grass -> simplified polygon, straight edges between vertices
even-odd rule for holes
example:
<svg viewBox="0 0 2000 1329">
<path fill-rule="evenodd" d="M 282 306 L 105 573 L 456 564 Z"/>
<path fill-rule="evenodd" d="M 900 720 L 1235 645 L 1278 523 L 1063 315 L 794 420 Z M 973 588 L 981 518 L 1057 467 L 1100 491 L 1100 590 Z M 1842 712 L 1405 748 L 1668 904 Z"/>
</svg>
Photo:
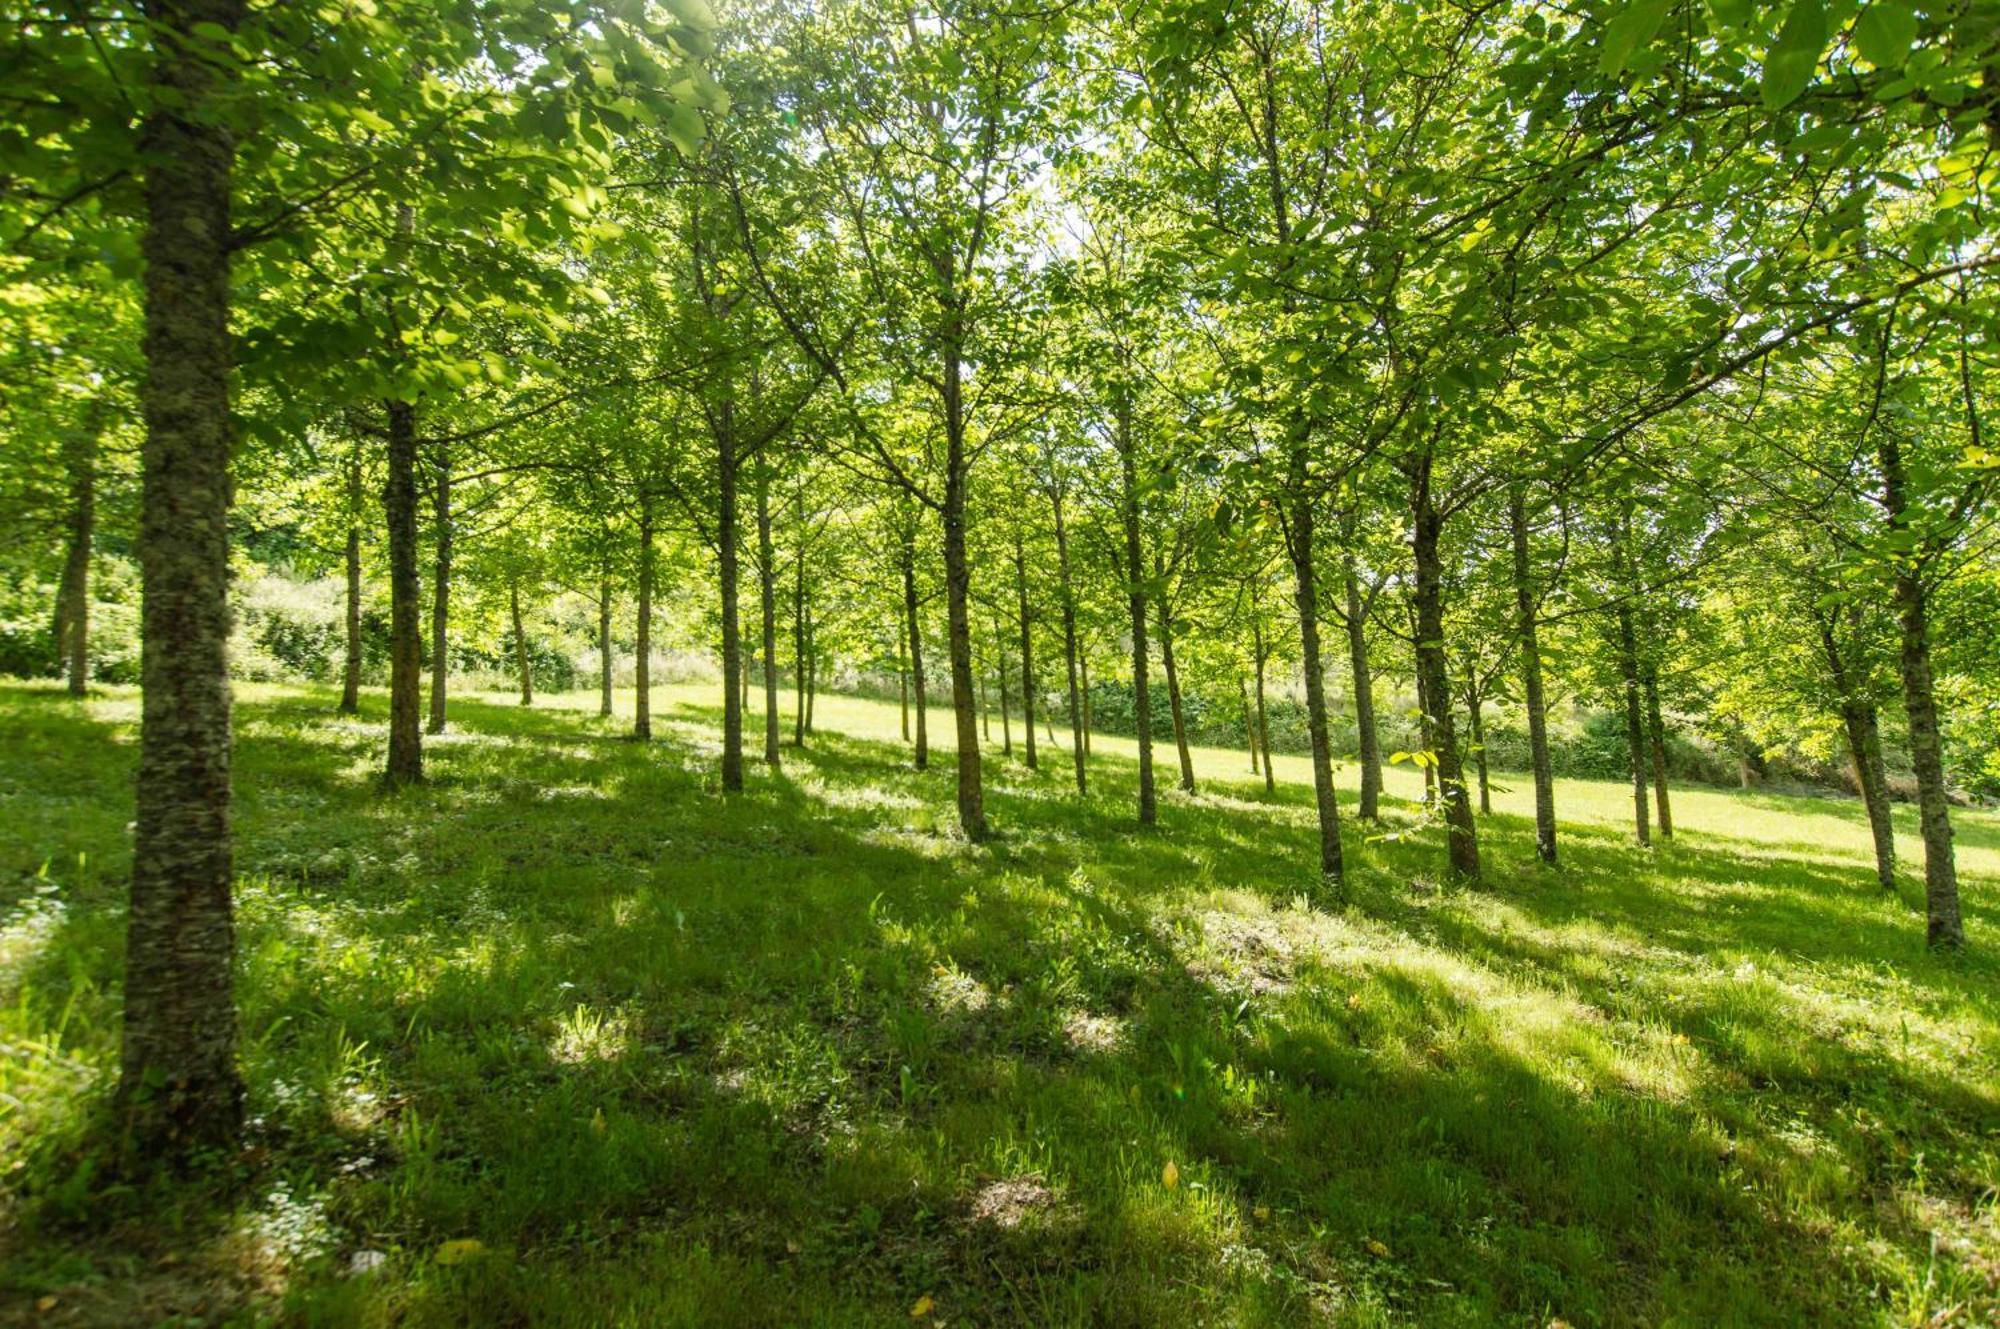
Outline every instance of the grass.
<svg viewBox="0 0 2000 1329">
<path fill-rule="evenodd" d="M 1564 868 L 1534 867 L 1526 789 L 1504 789 L 1483 828 L 1489 889 L 1439 884 L 1438 832 L 1415 822 L 1400 769 L 1384 831 L 1349 825 L 1350 901 L 1334 908 L 1315 889 L 1304 761 L 1280 758 L 1281 789 L 1268 800 L 1239 752 L 1199 751 L 1202 794 L 1165 797 L 1156 832 L 1132 825 L 1130 743 L 1099 739 L 1092 798 L 1074 797 L 1060 747 L 1037 774 L 999 759 L 988 766 L 996 842 L 972 847 L 952 832 L 951 762 L 909 771 L 892 706 L 823 696 L 820 737 L 732 800 L 715 788 L 717 708 L 708 692 L 667 690 L 660 739 L 639 746 L 577 696 L 522 710 L 493 696 L 456 701 L 454 732 L 427 745 L 432 781 L 393 799 L 375 793 L 384 702 L 342 722 L 321 690 L 243 688 L 237 763 L 242 1024 L 254 1139 L 218 1185 L 116 1180 L 90 1126 L 112 1078 L 137 694 L 112 690 L 78 707 L 47 687 L 0 690 L 0 1323 L 580 1324 L 1971 1325 L 2000 1322 L 2000 817 L 1960 816 L 1970 954 L 1928 955 L 1912 879 L 1897 900 L 1873 889 L 1858 804 L 1701 789 L 1676 790 L 1677 841 L 1648 852 L 1630 845 L 1623 787 L 1563 782 Z"/>
</svg>

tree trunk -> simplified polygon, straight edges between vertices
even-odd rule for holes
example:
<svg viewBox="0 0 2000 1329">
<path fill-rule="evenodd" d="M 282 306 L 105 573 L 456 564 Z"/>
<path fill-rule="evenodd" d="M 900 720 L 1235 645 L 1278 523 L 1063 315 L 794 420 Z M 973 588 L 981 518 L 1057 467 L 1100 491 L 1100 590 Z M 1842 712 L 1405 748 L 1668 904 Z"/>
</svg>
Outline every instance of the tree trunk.
<svg viewBox="0 0 2000 1329">
<path fill-rule="evenodd" d="M 1894 587 L 1901 636 L 1900 669 L 1909 731 L 1912 762 L 1917 779 L 1920 827 L 1925 849 L 1927 940 L 1932 947 L 1956 949 L 1964 945 L 1948 794 L 1942 757 L 1941 723 L 1935 693 L 1929 641 L 1927 592 L 1919 568 L 1903 554 L 1896 564 Z M 1899 444 L 1889 430 L 1878 430 L 1878 454 L 1884 477 L 1885 503 L 1894 531 L 1908 531 L 1907 482 Z"/>
<path fill-rule="evenodd" d="M 915 733 L 913 765 L 919 772 L 928 768 L 927 716 L 928 702 L 918 598 L 915 576 L 914 531 L 906 528 L 902 534 L 900 551 L 907 633 L 910 652 L 911 688 L 915 706 Z"/>
<path fill-rule="evenodd" d="M 721 786 L 725 793 L 741 792 L 744 787 L 743 748 L 743 664 L 739 617 L 739 587 L 738 485 L 740 466 L 736 448 L 731 404 L 725 399 L 718 412 L 716 429 L 718 490 L 717 535 L 721 621 L 721 665 L 724 710 Z"/>
<path fill-rule="evenodd" d="M 1013 750 L 1011 731 L 1008 668 L 1003 645 L 1004 637 L 996 622 L 995 629 L 995 639 L 998 656 L 998 676 L 1000 700 L 1000 709 L 1003 731 L 1003 755 L 1011 757 Z"/>
<path fill-rule="evenodd" d="M 419 698 L 421 688 L 420 589 L 417 565 L 416 411 L 412 403 L 392 400 L 387 403 L 388 431 L 384 500 L 387 519 L 391 601 L 390 697 L 389 745 L 385 782 L 391 789 L 423 779 Z"/>
<path fill-rule="evenodd" d="M 1850 699 L 1842 705 L 1843 720 L 1856 780 L 1869 822 L 1874 850 L 1878 882 L 1884 891 L 1895 891 L 1895 845 L 1890 803 L 1882 757 L 1878 715 L 1872 704 Z"/>
<path fill-rule="evenodd" d="M 1650 844 L 1650 816 L 1647 785 L 1647 759 L 1633 617 L 1628 604 L 1621 601 L 1616 612 L 1619 662 L 1622 678 L 1629 766 L 1633 792 L 1636 839 L 1640 845 Z"/>
<path fill-rule="evenodd" d="M 600 580 L 598 639 L 600 654 L 600 717 L 611 718 L 614 710 L 614 680 L 612 630 L 612 583 L 607 575 Z"/>
<path fill-rule="evenodd" d="M 1138 821 L 1143 825 L 1153 825 L 1157 818 L 1153 763 L 1146 632 L 1146 597 L 1144 588 L 1134 445 L 1130 433 L 1129 405 L 1120 400 L 1117 439 L 1122 481 L 1121 510 L 1125 545 L 1138 754 Z"/>
<path fill-rule="evenodd" d="M 1183 791 L 1192 795 L 1196 787 L 1173 648 L 1171 617 L 1163 591 L 1158 606 L 1160 638 L 1163 668 L 1168 688 L 1172 721 L 1180 771 L 1180 784 Z"/>
<path fill-rule="evenodd" d="M 1255 689 L 1257 730 L 1256 742 L 1262 751 L 1266 794 L 1275 794 L 1275 779 L 1269 742 L 1268 712 L 1266 706 L 1266 676 L 1269 651 L 1264 641 L 1260 622 L 1256 629 Z"/>
<path fill-rule="evenodd" d="M 1346 626 L 1353 684 L 1360 772 L 1359 816 L 1365 820 L 1379 820 L 1379 804 L 1383 781 L 1382 758 L 1374 707 L 1372 671 L 1366 628 L 1366 613 L 1353 560 L 1349 557 L 1345 569 Z"/>
<path fill-rule="evenodd" d="M 1078 668 L 1082 683 L 1082 715 L 1083 719 L 1082 744 L 1084 754 L 1087 758 L 1091 754 L 1092 734 L 1092 699 L 1088 674 L 1088 655 L 1080 652 L 1078 658 Z"/>
<path fill-rule="evenodd" d="M 363 505 L 363 483 L 360 448 L 358 442 L 348 464 L 348 527 L 345 545 L 345 654 L 342 695 L 338 712 L 347 715 L 358 715 L 362 665 L 361 597 L 362 593 L 361 524 Z"/>
<path fill-rule="evenodd" d="M 533 704 L 532 670 L 520 602 L 518 578 L 510 581 L 510 611 L 520 685 L 520 703 L 524 708 Z"/>
<path fill-rule="evenodd" d="M 1318 616 L 1315 553 L 1314 514 L 1311 497 L 1306 493 L 1303 456 L 1294 456 L 1291 479 L 1293 492 L 1287 543 L 1293 565 L 1296 607 L 1300 622 L 1301 656 L 1308 717 L 1308 729 L 1320 846 L 1320 869 L 1322 876 L 1344 887 L 1344 865 L 1332 771 Z"/>
<path fill-rule="evenodd" d="M 1038 770 L 1038 756 L 1034 731 L 1036 682 L 1033 660 L 1032 625 L 1022 537 L 1017 526 L 1015 534 L 1015 555 L 1020 643 L 1025 765 L 1031 770 Z"/>
<path fill-rule="evenodd" d="M 152 106 L 144 127 L 144 276 L 143 492 L 138 548 L 142 579 L 142 718 L 125 963 L 125 1008 L 118 1101 L 128 1127 L 143 1150 L 181 1155 L 203 1145 L 229 1147 L 240 1132 L 243 1089 L 236 1062 L 230 801 L 231 698 L 227 672 L 231 418 L 230 201 L 235 141 L 212 105 L 235 74 L 231 56 L 210 60 L 200 29 L 212 23 L 233 31 L 243 15 L 241 0 L 162 0 L 147 11 L 159 34 Z"/>
<path fill-rule="evenodd" d="M 635 700 L 634 737 L 642 741 L 651 739 L 650 700 L 651 627 L 652 603 L 655 575 L 655 557 L 651 500 L 642 501 L 640 511 L 635 646 Z"/>
<path fill-rule="evenodd" d="M 1422 687 L 1427 743 L 1434 759 L 1447 830 L 1448 860 L 1453 871 L 1470 881 L 1480 878 L 1480 863 L 1476 828 L 1457 743 L 1448 675 L 1445 637 L 1443 572 L 1440 549 L 1442 519 L 1431 493 L 1431 461 L 1427 454 L 1418 460 L 1412 475 L 1412 547 L 1415 575 L 1416 658 Z"/>
<path fill-rule="evenodd" d="M 445 444 L 435 444 L 433 458 L 434 476 L 433 513 L 436 535 L 436 558 L 431 625 L 432 649 L 432 672 L 426 729 L 431 734 L 442 734 L 446 727 L 448 672 L 449 611 L 455 549 L 449 452 Z"/>
<path fill-rule="evenodd" d="M 909 690 L 907 666 L 906 630 L 899 617 L 897 628 L 897 670 L 902 740 L 907 744 L 911 739 L 910 724 Z"/>
<path fill-rule="evenodd" d="M 1476 680 L 1470 676 L 1475 666 L 1469 662 L 1466 698 L 1468 707 L 1471 751 L 1478 782 L 1479 800 L 1479 813 L 1484 817 L 1492 814 L 1489 767 L 1485 745 L 1483 715 L 1483 697 Z"/>
<path fill-rule="evenodd" d="M 1069 562 L 1066 528 L 1060 495 L 1054 491 L 1052 482 L 1052 496 L 1063 624 L 1074 776 L 1078 794 L 1087 794 L 1086 754 L 1087 750 L 1087 733 L 1079 681 L 1079 656 L 1074 595 Z"/>
<path fill-rule="evenodd" d="M 795 553 L 795 566 L 792 625 L 793 632 L 794 718 L 793 746 L 802 746 L 805 738 L 806 683 L 807 655 L 805 618 L 806 611 L 805 555 L 802 541 Z M 801 520 L 799 533 L 803 537 L 803 524 Z"/>
<path fill-rule="evenodd" d="M 974 702 L 974 684 L 970 616 L 970 564 L 967 552 L 966 500 L 971 461 L 967 451 L 965 412 L 962 388 L 962 305 L 953 305 L 942 374 L 946 449 L 945 484 L 941 509 L 946 577 L 949 651 L 957 732 L 957 800 L 960 825 L 968 840 L 983 840 L 989 832 L 983 805 L 982 765 Z"/>
<path fill-rule="evenodd" d="M 1642 668 L 1642 681 L 1658 828 L 1661 839 L 1672 839 L 1673 831 L 1668 784 L 1667 759 L 1663 718 L 1658 692 L 1657 667 L 1649 659 Z"/>
<path fill-rule="evenodd" d="M 65 459 L 70 479 L 70 502 L 67 545 L 58 604 L 56 645 L 70 696 L 80 697 L 87 695 L 89 668 L 90 574 L 95 532 L 97 452 L 104 408 L 101 397 L 87 405 L 84 418 L 74 435 Z"/>
<path fill-rule="evenodd" d="M 1248 681 L 1239 670 L 1239 697 L 1252 776 L 1261 774 L 1261 768 L 1254 719 L 1249 696 Z"/>
<path fill-rule="evenodd" d="M 1509 513 L 1518 639 L 1531 752 L 1532 781 L 1534 786 L 1537 854 L 1544 863 L 1552 865 L 1557 862 L 1557 837 L 1553 793 L 1553 777 L 1547 730 L 1546 705 L 1539 648 L 1535 590 L 1531 578 L 1527 522 L 1523 497 L 1517 486 L 1509 494 Z"/>
</svg>

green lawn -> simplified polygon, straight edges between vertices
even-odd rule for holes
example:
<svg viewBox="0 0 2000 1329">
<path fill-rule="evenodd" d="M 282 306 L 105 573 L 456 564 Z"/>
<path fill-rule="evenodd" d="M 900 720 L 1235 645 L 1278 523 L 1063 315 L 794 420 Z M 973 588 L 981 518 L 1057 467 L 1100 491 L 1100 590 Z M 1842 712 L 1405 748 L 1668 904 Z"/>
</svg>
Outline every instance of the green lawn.
<svg viewBox="0 0 2000 1329">
<path fill-rule="evenodd" d="M 891 706 L 824 696 L 814 744 L 727 801 L 713 778 L 718 706 L 710 691 L 667 689 L 659 740 L 634 745 L 582 695 L 519 709 L 498 696 L 456 701 L 454 733 L 426 744 L 433 781 L 391 800 L 374 792 L 385 701 L 343 723 L 322 690 L 243 688 L 237 766 L 243 1024 L 255 1146 L 229 1166 L 238 1188 L 115 1182 L 88 1125 L 111 1080 L 137 694 L 114 690 L 79 708 L 48 687 L 0 686 L 0 1322 L 118 1324 L 231 1319 L 336 1324 L 863 1324 L 1986 1325 L 2000 1318 L 2000 817 L 1960 814 L 1970 954 L 1937 959 L 1923 949 L 1911 821 L 1903 900 L 1874 890 L 1858 803 L 1709 790 L 1676 790 L 1677 842 L 1647 853 L 1630 845 L 1624 787 L 1562 782 L 1565 868 L 1535 868 L 1526 789 L 1506 789 L 1483 827 L 1489 889 L 1441 886 L 1438 836 L 1395 800 L 1385 829 L 1348 824 L 1351 902 L 1335 908 L 1316 884 L 1304 761 L 1281 757 L 1279 796 L 1268 801 L 1240 753 L 1200 752 L 1201 795 L 1164 797 L 1156 832 L 1132 825 L 1130 742 L 1099 740 L 1089 801 L 1070 792 L 1066 751 L 987 767 L 996 842 L 970 847 L 953 833 L 951 761 L 910 772 Z"/>
</svg>

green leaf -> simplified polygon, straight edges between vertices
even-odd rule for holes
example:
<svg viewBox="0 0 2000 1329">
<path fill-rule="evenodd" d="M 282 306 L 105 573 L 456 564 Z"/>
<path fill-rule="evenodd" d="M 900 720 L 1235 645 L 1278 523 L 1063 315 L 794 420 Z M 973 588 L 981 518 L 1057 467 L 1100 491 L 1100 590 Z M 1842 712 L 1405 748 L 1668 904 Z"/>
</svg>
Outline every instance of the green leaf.
<svg viewBox="0 0 2000 1329">
<path fill-rule="evenodd" d="M 1599 70 L 1605 77 L 1614 77 L 1626 67 L 1636 53 L 1646 48 L 1660 27 L 1670 7 L 1669 0 L 1632 0 L 1608 23 L 1600 55 Z"/>
<path fill-rule="evenodd" d="M 1827 42 L 1827 24 L 1823 0 L 1797 0 L 1788 14 L 1766 56 L 1760 99 L 1767 110 L 1778 110 L 1796 100 L 1808 86 Z"/>
<path fill-rule="evenodd" d="M 1861 56 L 1877 67 L 1886 70 L 1899 69 L 1907 59 L 1917 31 L 1917 19 L 1911 8 L 1900 0 L 1877 0 L 1859 16 L 1854 29 L 1854 43 Z"/>
</svg>

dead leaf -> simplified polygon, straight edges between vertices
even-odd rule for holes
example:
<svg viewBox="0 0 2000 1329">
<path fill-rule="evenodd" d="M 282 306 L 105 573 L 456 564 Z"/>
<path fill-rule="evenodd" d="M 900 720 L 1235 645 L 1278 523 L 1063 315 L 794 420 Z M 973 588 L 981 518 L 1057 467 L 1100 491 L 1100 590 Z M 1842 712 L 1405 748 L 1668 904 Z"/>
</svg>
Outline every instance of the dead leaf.
<svg viewBox="0 0 2000 1329">
<path fill-rule="evenodd" d="M 1161 1181 L 1164 1186 L 1170 1189 L 1179 1186 L 1179 1171 L 1177 1165 L 1170 1159 L 1165 1165 L 1161 1174 Z"/>
<path fill-rule="evenodd" d="M 466 1262 L 479 1257 L 486 1253 L 486 1248 L 481 1240 L 470 1238 L 447 1240 L 439 1246 L 434 1257 L 439 1265 L 454 1265 Z"/>
<path fill-rule="evenodd" d="M 935 1304 L 933 1298 L 927 1294 L 919 1298 L 910 1309 L 909 1316 L 913 1319 L 920 1319 L 929 1314 L 933 1309 Z"/>
</svg>

